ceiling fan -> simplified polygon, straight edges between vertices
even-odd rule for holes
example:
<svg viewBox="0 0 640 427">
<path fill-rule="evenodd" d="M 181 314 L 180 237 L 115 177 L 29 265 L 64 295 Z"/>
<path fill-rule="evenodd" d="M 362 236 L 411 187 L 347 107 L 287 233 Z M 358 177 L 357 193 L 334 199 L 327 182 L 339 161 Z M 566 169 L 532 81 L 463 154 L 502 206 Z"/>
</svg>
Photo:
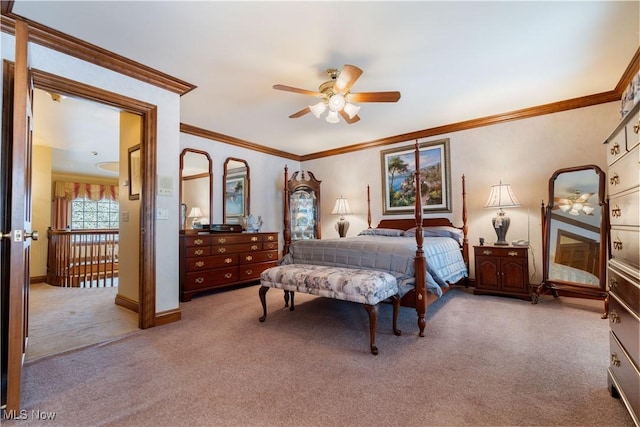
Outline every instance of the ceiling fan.
<svg viewBox="0 0 640 427">
<path fill-rule="evenodd" d="M 401 95 L 399 91 L 379 92 L 368 92 L 352 93 L 351 88 L 364 71 L 355 66 L 347 64 L 341 70 L 328 68 L 327 73 L 330 79 L 321 84 L 318 91 L 312 91 L 279 84 L 273 85 L 274 89 L 314 96 L 322 99 L 318 103 L 307 107 L 289 116 L 289 118 L 298 118 L 310 112 L 318 119 L 328 109 L 329 110 L 325 120 L 330 123 L 338 123 L 341 116 L 349 125 L 360 120 L 358 113 L 361 108 L 353 103 L 376 102 L 397 102 Z"/>
<path fill-rule="evenodd" d="M 594 207 L 589 204 L 588 199 L 595 193 L 584 193 L 580 190 L 575 190 L 574 193 L 565 198 L 554 197 L 554 209 L 559 209 L 563 212 L 566 212 L 572 215 L 576 216 L 582 213 L 586 215 L 593 215 Z"/>
</svg>

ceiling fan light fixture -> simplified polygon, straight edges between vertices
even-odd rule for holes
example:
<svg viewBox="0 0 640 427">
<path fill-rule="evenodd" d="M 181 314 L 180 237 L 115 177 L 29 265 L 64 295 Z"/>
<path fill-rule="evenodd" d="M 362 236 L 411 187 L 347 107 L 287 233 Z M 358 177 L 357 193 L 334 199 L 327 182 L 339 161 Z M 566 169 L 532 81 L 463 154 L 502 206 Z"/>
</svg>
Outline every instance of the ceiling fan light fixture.
<svg viewBox="0 0 640 427">
<path fill-rule="evenodd" d="M 583 208 L 584 213 L 587 215 L 593 215 L 593 213 L 595 209 L 594 207 L 585 205 Z"/>
<path fill-rule="evenodd" d="M 314 105 L 308 107 L 316 118 L 320 118 L 321 114 L 327 109 L 326 101 L 322 101 Z"/>
<path fill-rule="evenodd" d="M 327 122 L 332 123 L 337 123 L 340 121 L 339 116 L 337 111 L 332 110 L 328 112 L 326 119 Z"/>
<path fill-rule="evenodd" d="M 344 112 L 348 115 L 350 119 L 352 119 L 357 115 L 360 110 L 361 107 L 351 103 L 347 102 L 344 107 Z"/>
<path fill-rule="evenodd" d="M 331 111 L 336 112 L 341 111 L 345 106 L 346 102 L 345 97 L 341 94 L 338 93 L 331 96 L 328 103 Z"/>
<path fill-rule="evenodd" d="M 571 208 L 571 206 L 567 204 L 561 204 L 560 206 L 559 204 L 559 208 L 562 212 L 566 212 L 570 210 Z"/>
</svg>

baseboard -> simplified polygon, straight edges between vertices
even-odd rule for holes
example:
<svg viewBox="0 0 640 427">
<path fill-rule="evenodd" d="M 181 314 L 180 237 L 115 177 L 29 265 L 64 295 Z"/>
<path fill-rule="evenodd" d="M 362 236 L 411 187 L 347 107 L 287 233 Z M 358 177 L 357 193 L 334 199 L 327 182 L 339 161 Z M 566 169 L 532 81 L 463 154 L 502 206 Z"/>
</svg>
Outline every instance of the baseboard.
<svg viewBox="0 0 640 427">
<path fill-rule="evenodd" d="M 139 312 L 139 306 L 138 302 L 135 301 L 123 296 L 119 294 L 117 294 L 115 298 L 115 304 L 119 306 L 123 307 L 137 313 Z"/>
<path fill-rule="evenodd" d="M 176 309 L 164 311 L 156 314 L 154 321 L 154 326 L 160 326 L 171 323 L 181 320 L 181 312 L 180 308 L 176 308 Z"/>
<path fill-rule="evenodd" d="M 31 284 L 40 283 L 45 283 L 47 278 L 46 275 L 44 276 L 35 276 L 30 278 L 30 282 Z"/>
</svg>

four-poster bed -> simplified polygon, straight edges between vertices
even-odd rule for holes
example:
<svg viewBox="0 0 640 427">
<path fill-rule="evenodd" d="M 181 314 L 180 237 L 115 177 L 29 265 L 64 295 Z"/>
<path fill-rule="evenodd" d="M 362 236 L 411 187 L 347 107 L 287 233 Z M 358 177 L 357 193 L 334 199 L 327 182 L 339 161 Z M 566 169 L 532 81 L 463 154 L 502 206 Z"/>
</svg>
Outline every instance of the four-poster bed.
<svg viewBox="0 0 640 427">
<path fill-rule="evenodd" d="M 313 264 L 345 268 L 360 268 L 387 271 L 396 277 L 401 288 L 401 305 L 416 308 L 420 336 L 424 336 L 427 305 L 451 289 L 450 284 L 465 283 L 468 277 L 469 253 L 467 235 L 468 231 L 465 180 L 462 176 L 462 227 L 455 227 L 448 218 L 423 218 L 422 199 L 420 191 L 416 191 L 415 216 L 411 219 L 382 219 L 375 229 L 371 227 L 371 213 L 369 187 L 367 190 L 368 212 L 368 228 L 355 237 L 315 240 L 291 240 L 289 199 L 284 197 L 284 246 L 282 264 Z M 420 183 L 420 169 L 419 146 L 416 142 L 415 151 L 416 169 L 414 183 Z M 285 168 L 285 195 L 287 194 L 288 176 Z"/>
</svg>

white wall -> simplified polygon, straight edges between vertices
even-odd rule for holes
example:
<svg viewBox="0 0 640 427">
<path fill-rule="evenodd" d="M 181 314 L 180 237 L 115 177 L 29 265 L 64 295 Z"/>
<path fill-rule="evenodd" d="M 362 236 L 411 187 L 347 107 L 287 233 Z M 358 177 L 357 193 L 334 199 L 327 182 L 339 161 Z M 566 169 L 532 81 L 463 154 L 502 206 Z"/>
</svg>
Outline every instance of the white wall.
<svg viewBox="0 0 640 427">
<path fill-rule="evenodd" d="M 496 211 L 483 208 L 489 195 L 490 186 L 501 182 L 510 184 L 522 207 L 507 210 L 507 215 L 512 218 L 507 237 L 509 241 L 528 238 L 531 243 L 530 271 L 533 283 L 539 283 L 542 275 L 542 262 L 540 205 L 548 200 L 548 180 L 556 169 L 593 163 L 606 171 L 606 153 L 602 142 L 619 122 L 619 102 L 606 104 L 426 138 L 425 141 L 432 141 L 446 137 L 450 139 L 451 160 L 452 204 L 453 212 L 449 215 L 432 215 L 449 217 L 455 225 L 462 226 L 461 176 L 465 174 L 466 179 L 469 237 L 470 245 L 476 245 L 480 236 L 490 243 L 497 239 L 491 221 Z M 347 217 L 351 224 L 348 235 L 352 236 L 367 227 L 366 185 L 371 185 L 372 227 L 382 219 L 382 205 L 380 151 L 412 144 L 416 141 L 408 141 L 403 143 L 303 162 L 302 168 L 312 171 L 322 183 L 322 210 L 321 214 L 323 238 L 338 237 L 334 227 L 337 218 L 330 214 L 336 198 L 342 195 L 347 198 L 354 213 Z M 471 276 L 475 274 L 471 252 Z M 404 216 L 386 216 L 391 218 Z"/>
</svg>

